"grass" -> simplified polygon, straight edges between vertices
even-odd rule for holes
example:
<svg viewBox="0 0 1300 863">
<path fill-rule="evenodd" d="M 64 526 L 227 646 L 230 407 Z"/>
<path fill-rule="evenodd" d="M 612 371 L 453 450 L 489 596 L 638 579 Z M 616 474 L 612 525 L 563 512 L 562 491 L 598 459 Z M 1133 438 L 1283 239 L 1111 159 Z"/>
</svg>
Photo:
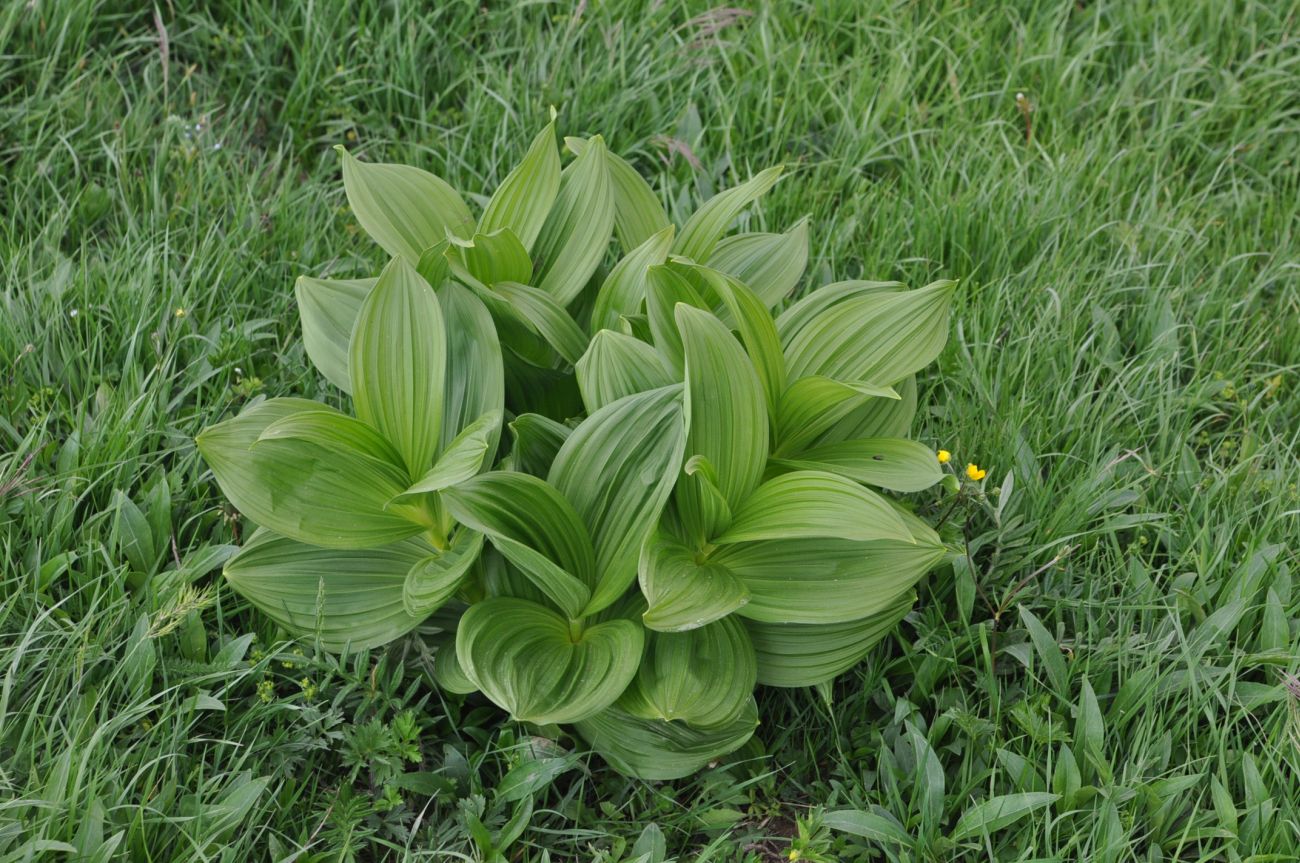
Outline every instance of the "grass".
<svg viewBox="0 0 1300 863">
<path fill-rule="evenodd" d="M 1285 685 L 1300 664 L 1298 563 L 1300 388 L 1300 46 L 1295 2 L 779 3 L 744 14 L 684 3 L 448 3 L 429 13 L 400 2 L 161 4 L 69 0 L 6 4 L 0 20 L 0 861 L 480 859 L 502 844 L 510 860 L 662 860 L 717 861 L 828 857 L 845 860 L 1295 860 L 1300 842 L 1300 683 Z M 988 468 L 987 498 L 962 501 L 947 522 L 970 554 L 929 578 L 915 612 L 860 666 L 837 681 L 829 707 L 813 691 L 763 691 L 764 725 L 740 756 L 689 781 L 656 785 L 624 780 L 567 741 L 543 743 L 481 701 L 439 694 L 420 639 L 340 660 L 285 640 L 220 583 L 218 564 L 240 530 L 195 453 L 192 434 L 259 394 L 338 398 L 306 364 L 290 296 L 295 275 L 371 272 L 380 261 L 346 213 L 333 143 L 432 169 L 463 190 L 492 189 L 553 106 L 567 135 L 600 132 L 665 191 L 674 214 L 770 163 L 793 168 L 748 225 L 781 227 L 811 216 L 813 252 L 805 287 L 841 278 L 963 279 L 950 346 L 925 384 L 917 437 Z M 883 841 L 821 826 L 822 809 L 864 812 L 902 837 Z M 981 799 L 1052 792 L 1051 803 L 980 824 Z M 548 769 L 531 785 L 510 768 Z"/>
</svg>

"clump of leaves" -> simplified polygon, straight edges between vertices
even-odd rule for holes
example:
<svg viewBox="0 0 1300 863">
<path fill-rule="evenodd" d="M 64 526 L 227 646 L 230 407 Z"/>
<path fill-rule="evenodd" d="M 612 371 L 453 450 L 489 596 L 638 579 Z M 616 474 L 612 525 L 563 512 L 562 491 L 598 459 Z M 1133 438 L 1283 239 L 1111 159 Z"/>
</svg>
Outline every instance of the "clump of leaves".
<svg viewBox="0 0 1300 863">
<path fill-rule="evenodd" d="M 542 726 L 567 725 L 619 770 L 647 778 L 682 777 L 745 744 L 759 722 L 755 684 L 796 687 L 828 684 L 892 630 L 915 601 L 913 585 L 947 553 L 937 534 L 890 494 L 922 491 L 942 479 L 934 452 L 906 438 L 917 407 L 916 373 L 936 358 L 946 340 L 951 282 L 905 291 L 899 283 L 851 281 L 826 285 L 777 312 L 804 275 L 808 229 L 726 235 L 733 222 L 780 178 L 776 167 L 710 199 L 678 229 L 648 184 L 598 137 L 565 140 L 575 158 L 563 169 L 551 122 L 476 219 L 460 194 L 436 176 L 409 166 L 365 163 L 342 151 L 344 186 L 357 221 L 393 258 L 375 280 L 299 279 L 297 292 L 307 353 L 327 380 L 352 397 L 353 416 L 302 398 L 268 399 L 201 433 L 198 445 L 231 502 L 261 527 L 224 570 L 231 586 L 293 633 L 315 635 L 330 650 L 373 647 L 403 636 L 438 611 L 436 678 L 450 692 L 480 692 L 516 719 Z M 622 257 L 603 271 L 615 238 Z"/>
</svg>

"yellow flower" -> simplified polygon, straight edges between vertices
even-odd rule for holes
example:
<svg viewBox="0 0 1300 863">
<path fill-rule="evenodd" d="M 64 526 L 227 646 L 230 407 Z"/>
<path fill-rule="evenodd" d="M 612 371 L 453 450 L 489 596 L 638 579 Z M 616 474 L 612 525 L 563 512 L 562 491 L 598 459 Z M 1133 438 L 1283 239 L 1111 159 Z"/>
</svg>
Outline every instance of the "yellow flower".
<svg viewBox="0 0 1300 863">
<path fill-rule="evenodd" d="M 974 481 L 982 480 L 986 475 L 986 470 L 982 469 L 977 465 L 973 463 L 969 463 L 966 467 L 966 474 L 968 478 Z"/>
<path fill-rule="evenodd" d="M 788 859 L 792 861 L 798 861 L 801 857 L 801 853 L 799 849 L 795 848 L 790 850 L 788 855 Z"/>
<path fill-rule="evenodd" d="M 937 453 L 937 458 L 939 463 L 944 464 L 948 463 L 951 458 L 951 452 L 940 448 Z"/>
<path fill-rule="evenodd" d="M 174 316 L 177 318 L 182 318 L 186 317 L 188 313 L 186 309 L 182 307 L 177 307 L 174 312 Z"/>
</svg>

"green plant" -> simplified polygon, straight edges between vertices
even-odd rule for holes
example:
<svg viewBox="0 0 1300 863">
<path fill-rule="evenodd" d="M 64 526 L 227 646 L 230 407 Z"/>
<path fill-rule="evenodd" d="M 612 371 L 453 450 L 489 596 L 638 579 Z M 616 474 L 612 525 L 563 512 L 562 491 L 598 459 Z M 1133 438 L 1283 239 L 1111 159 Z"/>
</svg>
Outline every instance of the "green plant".
<svg viewBox="0 0 1300 863">
<path fill-rule="evenodd" d="M 355 218 L 393 258 L 376 280 L 299 279 L 297 291 L 306 351 L 324 376 L 351 396 L 356 417 L 301 399 L 268 399 L 201 433 L 198 444 L 228 498 L 261 527 L 225 567 L 230 584 L 292 632 L 317 635 L 327 649 L 377 646 L 407 633 L 451 600 L 438 642 L 437 679 L 450 692 L 480 691 L 516 719 L 542 726 L 567 724 L 618 769 L 651 779 L 683 776 L 746 743 L 758 723 L 754 686 L 822 686 L 859 660 L 913 606 L 913 585 L 947 553 L 935 531 L 882 491 L 925 490 L 943 477 L 934 451 L 906 439 L 918 403 L 914 375 L 937 356 L 946 340 L 951 281 L 907 292 L 898 283 L 854 281 L 831 284 L 774 313 L 801 278 L 807 257 L 806 222 L 785 233 L 724 235 L 733 221 L 779 179 L 779 167 L 711 198 L 677 231 L 647 183 L 597 138 L 567 141 L 576 158 L 562 172 L 551 122 L 474 220 L 462 197 L 438 177 L 408 166 L 362 163 L 342 149 L 344 183 Z M 599 272 L 615 235 L 624 254 L 607 273 Z M 511 441 L 497 445 L 504 412 L 511 414 Z"/>
</svg>

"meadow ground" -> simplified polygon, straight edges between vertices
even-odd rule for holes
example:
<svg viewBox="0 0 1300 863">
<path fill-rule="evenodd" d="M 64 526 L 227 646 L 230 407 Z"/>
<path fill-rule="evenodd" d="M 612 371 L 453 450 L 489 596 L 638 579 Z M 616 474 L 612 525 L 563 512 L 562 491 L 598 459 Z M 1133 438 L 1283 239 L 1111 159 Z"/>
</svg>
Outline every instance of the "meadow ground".
<svg viewBox="0 0 1300 863">
<path fill-rule="evenodd" d="M 786 2 L 742 12 L 681 3 L 402 3 L 162 3 L 14 0 L 0 17 L 0 860 L 363 860 L 484 856 L 501 844 L 511 860 L 770 860 L 797 850 L 804 859 L 1296 860 L 1300 844 L 1300 696 L 1297 562 L 1300 410 L 1300 45 L 1295 2 Z M 417 638 L 342 661 L 283 639 L 221 583 L 215 563 L 238 529 L 192 445 L 194 432 L 260 394 L 338 398 L 304 360 L 290 286 L 296 275 L 370 273 L 381 262 L 346 210 L 333 143 L 429 168 L 469 191 L 495 187 L 555 105 L 563 134 L 602 133 L 663 191 L 678 218 L 716 190 L 779 161 L 792 169 L 746 224 L 779 228 L 810 216 L 813 254 L 804 288 L 839 278 L 962 279 L 949 347 L 926 379 L 916 437 L 988 468 L 988 498 L 958 507 L 970 556 L 932 575 L 900 630 L 836 684 L 829 707 L 813 691 L 764 690 L 758 738 L 729 763 L 671 785 L 626 781 L 596 759 L 539 746 L 482 700 L 445 697 L 427 682 L 428 654 Z M 918 501 L 938 518 L 938 494 Z"/>
</svg>

